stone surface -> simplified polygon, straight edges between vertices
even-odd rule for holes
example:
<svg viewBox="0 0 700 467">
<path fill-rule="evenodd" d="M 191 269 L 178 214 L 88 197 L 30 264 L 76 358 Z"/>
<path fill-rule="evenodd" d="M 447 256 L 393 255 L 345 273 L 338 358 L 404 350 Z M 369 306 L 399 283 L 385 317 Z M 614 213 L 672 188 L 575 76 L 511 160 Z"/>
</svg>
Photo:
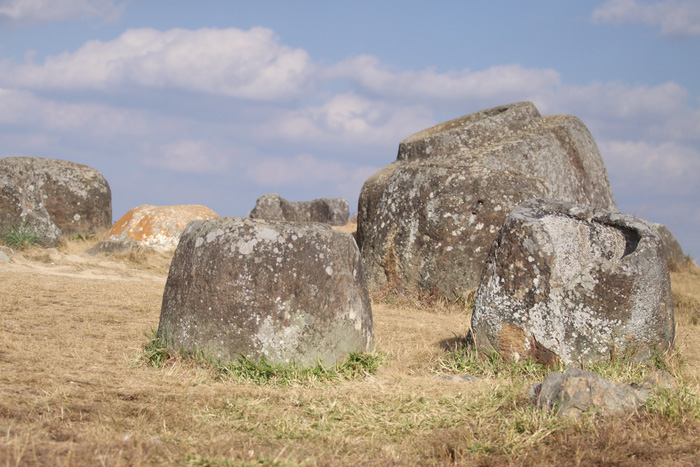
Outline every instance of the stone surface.
<svg viewBox="0 0 700 467">
<path fill-rule="evenodd" d="M 441 381 L 445 381 L 461 383 L 469 383 L 478 382 L 480 379 L 472 375 L 440 375 L 435 378 Z"/>
<path fill-rule="evenodd" d="M 532 103 L 522 102 L 486 110 L 444 123 L 416 134 L 400 142 L 397 160 L 368 179 L 362 188 L 358 209 L 358 237 L 371 289 L 377 289 L 389 282 L 411 290 L 436 292 L 447 297 L 463 296 L 477 287 L 490 245 L 507 214 L 518 204 L 530 198 L 549 197 L 616 210 L 605 167 L 594 140 L 582 122 L 574 116 L 541 116 Z"/>
<path fill-rule="evenodd" d="M 110 256 L 132 252 L 140 252 L 149 247 L 144 246 L 144 244 L 126 239 L 116 239 L 114 240 L 106 240 L 98 242 L 92 247 L 84 251 L 87 254 L 93 256 L 99 255 Z"/>
<path fill-rule="evenodd" d="M 598 374 L 581 370 L 577 368 L 570 368 L 564 373 L 551 372 L 543 382 L 533 385 L 530 389 L 531 402 L 538 408 L 555 411 L 559 416 L 573 418 L 578 417 L 589 411 L 604 415 L 613 415 L 633 411 L 640 407 L 648 395 L 648 391 L 638 391 L 630 385 L 612 383 Z"/>
<path fill-rule="evenodd" d="M 472 319 L 472 332 L 478 349 L 500 352 L 505 359 L 517 360 L 530 357 L 543 363 L 586 363 L 608 359 L 613 355 L 634 354 L 640 359 L 646 358 L 654 348 L 663 352 L 672 346 L 675 329 L 668 268 L 663 257 L 657 229 L 650 223 L 626 214 L 586 208 L 559 201 L 534 199 L 518 206 L 507 218 L 491 248 L 480 286 L 477 293 Z"/>
<path fill-rule="evenodd" d="M 255 360 L 263 357 L 270 363 L 290 363 L 294 361 L 302 365 L 314 365 L 320 360 L 327 366 L 342 359 L 352 352 L 370 351 L 373 346 L 372 314 L 359 252 L 352 237 L 321 224 L 308 224 L 235 218 L 220 218 L 208 221 L 196 221 L 189 224 L 174 255 L 165 289 L 158 333 L 173 347 L 190 352 L 199 349 L 216 358 L 226 361 L 236 360 L 242 353 Z"/>
<path fill-rule="evenodd" d="M 670 390 L 678 389 L 679 385 L 673 376 L 665 370 L 657 370 L 646 377 L 641 386 L 641 388 L 649 391 L 658 388 Z"/>
<path fill-rule="evenodd" d="M 283 220 L 297 222 L 313 222 L 330 224 L 336 226 L 345 226 L 349 217 L 349 206 L 346 200 L 339 198 L 320 198 L 312 201 L 290 202 L 276 194 L 267 194 L 259 197 L 249 217 L 266 220 Z"/>
<path fill-rule="evenodd" d="M 692 263 L 692 259 L 686 255 L 684 253 L 680 244 L 667 227 L 661 224 L 655 223 L 654 225 L 658 230 L 661 242 L 663 255 L 666 258 L 670 271 L 677 271 L 686 267 Z"/>
<path fill-rule="evenodd" d="M 39 243 L 46 245 L 54 245 L 59 237 L 77 234 L 91 234 L 100 233 L 109 228 L 112 220 L 111 191 L 106 179 L 96 170 L 87 166 L 67 161 L 34 157 L 8 157 L 0 160 L 0 230 L 25 225 L 33 229 L 39 237 Z"/>
<path fill-rule="evenodd" d="M 189 222 L 196 220 L 208 220 L 218 217 L 217 213 L 207 207 L 199 205 L 185 205 L 163 206 L 142 205 L 129 211 L 118 221 L 112 227 L 108 234 L 108 241 L 115 242 L 134 242 L 139 245 L 162 251 L 174 250 L 177 246 L 179 239 Z M 107 246 L 103 246 L 106 252 L 108 250 Z"/>
</svg>

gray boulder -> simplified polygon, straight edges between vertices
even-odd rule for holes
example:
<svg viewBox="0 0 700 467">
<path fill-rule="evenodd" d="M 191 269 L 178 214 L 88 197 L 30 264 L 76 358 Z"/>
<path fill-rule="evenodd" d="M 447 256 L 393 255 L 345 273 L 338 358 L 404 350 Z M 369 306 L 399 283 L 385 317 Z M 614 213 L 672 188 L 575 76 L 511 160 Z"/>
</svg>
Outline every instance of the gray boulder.
<svg viewBox="0 0 700 467">
<path fill-rule="evenodd" d="M 675 329 L 669 274 L 657 230 L 651 223 L 629 215 L 583 207 L 560 201 L 535 199 L 520 205 L 507 218 L 492 246 L 477 294 L 472 319 L 472 332 L 478 349 L 498 352 L 506 359 L 515 361 L 529 357 L 544 363 L 587 363 L 608 359 L 613 355 L 635 354 L 638 359 L 646 359 L 653 350 L 665 351 L 673 345 Z"/>
<path fill-rule="evenodd" d="M 219 218 L 211 220 L 191 222 L 183 233 L 173 259 L 165 289 L 158 332 L 172 348 L 192 352 L 196 349 L 223 361 L 235 361 L 242 353 L 255 360 L 263 357 L 270 363 L 296 363 L 307 366 L 322 362 L 329 365 L 341 360 L 351 352 L 370 351 L 373 346 L 372 314 L 359 253 L 355 242 L 349 234 L 334 231 L 330 226 L 233 218 Z"/>
<path fill-rule="evenodd" d="M 601 375 L 576 368 L 570 368 L 564 373 L 553 372 L 547 375 L 544 381 L 531 386 L 529 391 L 532 404 L 538 408 L 553 411 L 561 417 L 576 418 L 588 412 L 595 412 L 601 415 L 610 415 L 621 414 L 637 410 L 643 403 L 649 395 L 648 390 L 639 390 L 630 385 L 616 384 L 604 379 Z"/>
<path fill-rule="evenodd" d="M 508 213 L 521 202 L 536 197 L 550 197 L 612 210 L 616 209 L 605 167 L 594 140 L 582 122 L 574 116 L 541 116 L 532 103 L 522 102 L 485 110 L 444 123 L 411 136 L 400 143 L 397 160 L 368 179 L 362 188 L 358 209 L 358 238 L 371 289 L 377 289 L 388 283 L 414 291 L 430 291 L 451 298 L 464 295 L 477 287 L 490 245 Z"/>
<path fill-rule="evenodd" d="M 348 221 L 349 215 L 349 206 L 347 200 L 339 198 L 332 199 L 326 198 L 320 198 L 312 201 L 290 202 L 276 194 L 266 194 L 259 198 L 249 216 L 251 218 L 270 220 L 283 220 L 295 222 L 309 222 L 324 223 L 339 226 L 345 225 Z"/>
<path fill-rule="evenodd" d="M 136 253 L 149 250 L 149 248 L 143 244 L 129 239 L 109 239 L 99 242 L 83 252 L 91 256 L 96 256 L 100 255 L 105 256 L 113 256 L 132 252 Z"/>
<path fill-rule="evenodd" d="M 656 223 L 652 224 L 657 228 L 661 242 L 663 255 L 667 262 L 670 271 L 679 271 L 694 263 L 692 259 L 684 253 L 679 242 L 666 226 Z"/>
<path fill-rule="evenodd" d="M 105 178 L 96 170 L 87 166 L 67 161 L 34 157 L 8 157 L 0 160 L 0 231 L 10 228 L 24 225 L 30 228 L 38 235 L 40 244 L 54 245 L 59 237 L 75 234 L 94 234 L 109 229 L 112 221 L 111 190 Z"/>
</svg>

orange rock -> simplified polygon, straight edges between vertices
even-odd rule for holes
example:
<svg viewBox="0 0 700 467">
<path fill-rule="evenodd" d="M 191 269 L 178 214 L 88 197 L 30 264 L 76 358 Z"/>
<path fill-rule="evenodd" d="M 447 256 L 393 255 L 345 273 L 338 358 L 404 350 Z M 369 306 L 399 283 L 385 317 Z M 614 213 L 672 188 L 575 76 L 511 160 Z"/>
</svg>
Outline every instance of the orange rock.
<svg viewBox="0 0 700 467">
<path fill-rule="evenodd" d="M 176 248 L 182 233 L 189 222 L 195 220 L 208 220 L 218 217 L 217 213 L 207 207 L 199 205 L 184 205 L 164 206 L 142 205 L 127 212 L 111 229 L 108 234 L 110 240 L 131 240 L 159 250 L 171 250 Z"/>
</svg>

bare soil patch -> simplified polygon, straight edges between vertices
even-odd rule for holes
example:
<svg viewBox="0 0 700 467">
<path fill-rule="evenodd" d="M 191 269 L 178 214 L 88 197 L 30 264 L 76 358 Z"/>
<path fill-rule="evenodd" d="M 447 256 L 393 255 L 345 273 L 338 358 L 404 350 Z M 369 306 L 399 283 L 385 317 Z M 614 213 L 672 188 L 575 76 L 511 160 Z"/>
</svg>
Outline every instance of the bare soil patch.
<svg viewBox="0 0 700 467">
<path fill-rule="evenodd" d="M 700 422 L 695 414 L 679 409 L 678 413 L 641 412 L 624 419 L 565 422 L 529 409 L 523 384 L 502 378 L 481 378 L 477 383 L 460 383 L 438 379 L 436 362 L 468 328 L 469 318 L 465 311 L 437 312 L 433 309 L 373 303 L 377 349 L 388 355 L 378 374 L 362 380 L 288 387 L 264 386 L 218 379 L 210 368 L 182 359 L 158 369 L 143 360 L 143 346 L 152 330 L 157 328 L 169 257 L 147 254 L 110 259 L 80 253 L 91 245 L 73 241 L 59 250 L 29 250 L 0 265 L 0 465 L 400 465 L 501 465 L 524 464 L 559 465 L 564 462 L 586 465 L 692 465 L 697 462 L 700 445 Z M 697 398 L 700 379 L 700 274 L 688 272 L 673 274 L 678 326 L 678 345 L 686 364 L 681 369 L 685 388 Z"/>
</svg>

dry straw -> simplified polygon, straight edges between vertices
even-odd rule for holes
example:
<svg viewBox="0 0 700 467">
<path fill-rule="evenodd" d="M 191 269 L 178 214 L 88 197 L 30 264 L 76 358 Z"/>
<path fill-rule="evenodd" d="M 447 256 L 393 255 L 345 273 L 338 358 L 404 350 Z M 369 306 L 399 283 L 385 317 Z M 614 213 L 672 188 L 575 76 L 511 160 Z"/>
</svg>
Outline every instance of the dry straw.
<svg viewBox="0 0 700 467">
<path fill-rule="evenodd" d="M 454 368 L 456 353 L 468 331 L 468 312 L 463 309 L 448 311 L 420 300 L 409 304 L 375 297 L 374 314 L 377 349 L 385 356 L 375 373 L 352 379 L 343 378 L 279 385 L 218 374 L 213 367 L 185 358 L 165 359 L 158 368 L 144 362 L 145 333 L 157 326 L 166 274 L 159 257 L 148 257 L 140 265 L 102 257 L 83 257 L 71 243 L 65 249 L 51 252 L 48 264 L 17 255 L 0 267 L 3 292 L 0 308 L 0 465 L 447 465 L 671 465 L 693 465 L 700 451 L 700 335 L 698 328 L 700 277 L 697 271 L 672 273 L 678 327 L 677 348 L 685 363 L 666 361 L 678 376 L 680 389 L 659 392 L 637 413 L 610 419 L 587 417 L 577 421 L 564 421 L 529 406 L 525 388 L 542 375 L 540 370 L 496 365 L 493 372 L 480 361 Z M 439 379 L 454 372 L 476 374 L 478 382 L 462 383 Z"/>
</svg>

